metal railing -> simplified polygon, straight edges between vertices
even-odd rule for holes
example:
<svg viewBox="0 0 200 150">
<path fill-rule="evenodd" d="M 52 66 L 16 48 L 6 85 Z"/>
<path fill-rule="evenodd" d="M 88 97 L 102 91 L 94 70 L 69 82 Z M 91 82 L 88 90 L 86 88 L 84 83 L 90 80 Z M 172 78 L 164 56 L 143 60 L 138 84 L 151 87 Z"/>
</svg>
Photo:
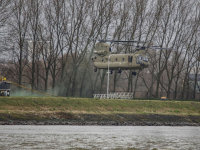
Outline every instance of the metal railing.
<svg viewBox="0 0 200 150">
<path fill-rule="evenodd" d="M 127 92 L 119 92 L 121 93 L 118 92 L 116 93 L 111 93 L 107 95 L 108 94 L 93 94 L 94 99 L 95 98 L 104 99 L 133 99 L 134 95 L 133 93 Z"/>
</svg>

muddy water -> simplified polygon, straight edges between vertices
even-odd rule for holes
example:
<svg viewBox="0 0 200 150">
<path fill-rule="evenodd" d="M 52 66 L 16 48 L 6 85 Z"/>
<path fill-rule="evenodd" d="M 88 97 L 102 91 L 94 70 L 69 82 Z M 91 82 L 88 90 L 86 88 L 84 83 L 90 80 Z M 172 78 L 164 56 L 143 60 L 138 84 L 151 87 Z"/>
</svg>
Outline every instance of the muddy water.
<svg viewBox="0 0 200 150">
<path fill-rule="evenodd" d="M 90 149 L 100 149 L 104 150 L 109 149 L 145 149 L 143 150 L 155 148 L 159 150 L 168 149 L 173 149 L 177 150 L 188 149 L 194 150 L 195 149 L 200 149 L 200 127 L 168 127 L 162 126 L 158 127 L 138 126 L 33 126 L 13 125 L 11 126 L 0 126 L 0 149 L 4 150 L 9 149 L 9 150 L 34 149 L 50 149 L 55 150 L 59 149 L 63 150 L 70 149 L 77 149 L 81 150 Z"/>
</svg>

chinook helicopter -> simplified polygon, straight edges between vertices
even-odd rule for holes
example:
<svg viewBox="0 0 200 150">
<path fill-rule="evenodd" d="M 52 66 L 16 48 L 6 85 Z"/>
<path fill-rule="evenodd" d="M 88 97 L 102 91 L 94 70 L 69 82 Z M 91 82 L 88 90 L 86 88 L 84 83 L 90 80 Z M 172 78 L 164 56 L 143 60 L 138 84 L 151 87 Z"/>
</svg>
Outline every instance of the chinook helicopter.
<svg viewBox="0 0 200 150">
<path fill-rule="evenodd" d="M 168 48 L 163 48 L 159 46 L 153 46 L 149 47 L 132 45 L 124 44 L 123 45 L 129 46 L 133 46 L 137 49 L 135 49 L 135 53 L 128 53 L 120 54 L 112 53 L 111 50 L 111 46 L 105 42 L 118 43 L 145 43 L 143 42 L 133 41 L 109 40 L 99 40 L 99 41 L 96 45 L 95 49 L 94 54 L 91 58 L 94 64 L 95 69 L 94 70 L 96 73 L 97 69 L 107 69 L 109 68 L 111 75 L 113 71 L 114 70 L 118 70 L 118 73 L 121 73 L 122 70 L 134 70 L 131 75 L 136 75 L 136 71 L 135 70 L 142 69 L 148 67 L 149 65 L 148 56 L 147 58 L 146 51 L 148 49 L 166 49 Z"/>
</svg>

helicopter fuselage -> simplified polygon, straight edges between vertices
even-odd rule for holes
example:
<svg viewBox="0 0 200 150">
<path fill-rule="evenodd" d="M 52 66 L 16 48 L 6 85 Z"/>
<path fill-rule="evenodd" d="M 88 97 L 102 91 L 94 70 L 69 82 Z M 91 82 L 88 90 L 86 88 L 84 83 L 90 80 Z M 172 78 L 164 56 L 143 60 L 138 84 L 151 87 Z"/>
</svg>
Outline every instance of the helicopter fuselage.
<svg viewBox="0 0 200 150">
<path fill-rule="evenodd" d="M 93 62 L 96 69 L 95 70 L 98 68 L 99 69 L 108 69 L 109 66 L 109 70 L 125 70 L 136 69 L 140 69 L 148 67 L 149 63 L 148 59 L 146 55 L 146 51 L 145 50 L 141 50 L 134 53 L 122 54 L 117 54 L 111 53 L 111 50 L 110 45 L 106 44 L 108 43 L 102 43 L 100 42 L 96 44 L 96 49 L 94 52 L 94 54 L 91 59 L 92 59 Z"/>
<path fill-rule="evenodd" d="M 131 54 L 111 54 L 107 56 L 96 55 L 92 57 L 93 63 L 94 61 L 94 66 L 99 69 L 108 69 L 108 64 L 110 70 L 123 70 L 136 69 L 140 69 L 148 67 L 149 63 L 147 57 L 139 54 L 134 54 L 135 53 Z M 110 56 L 110 60 L 108 60 L 109 58 Z"/>
<path fill-rule="evenodd" d="M 155 49 L 155 50 L 159 49 L 164 50 L 162 49 L 170 50 L 174 50 L 171 48 L 164 48 L 161 46 L 149 46 L 151 47 L 142 46 L 138 45 L 139 42 L 140 43 L 145 43 L 131 40 L 126 41 L 116 40 L 99 40 L 99 41 L 96 45 L 95 49 L 94 54 L 91 58 L 94 64 L 95 69 L 94 70 L 96 73 L 97 69 L 108 69 L 112 71 L 113 70 L 119 70 L 118 73 L 121 73 L 121 70 L 129 70 L 133 69 L 133 70 L 145 68 L 149 66 L 149 63 L 147 55 L 147 49 Z M 116 54 L 111 52 L 111 48 L 109 44 L 105 43 L 106 42 L 115 42 L 119 43 L 120 42 L 125 43 L 129 43 L 136 42 L 137 44 L 137 45 L 136 45 L 128 44 L 122 44 L 126 46 L 131 46 L 135 47 L 135 52 L 133 53 Z M 132 73 L 132 75 L 136 75 L 136 73 L 134 70 Z"/>
</svg>

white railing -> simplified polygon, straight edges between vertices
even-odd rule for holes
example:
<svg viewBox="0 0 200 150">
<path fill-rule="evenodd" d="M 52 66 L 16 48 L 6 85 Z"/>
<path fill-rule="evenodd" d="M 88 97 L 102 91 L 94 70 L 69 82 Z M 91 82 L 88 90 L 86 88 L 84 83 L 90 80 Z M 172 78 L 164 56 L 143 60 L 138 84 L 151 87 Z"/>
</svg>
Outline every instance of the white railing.
<svg viewBox="0 0 200 150">
<path fill-rule="evenodd" d="M 107 98 L 107 94 L 93 94 L 94 98 L 105 99 L 133 99 L 133 95 L 135 94 L 128 92 L 121 92 L 119 93 L 112 93 L 108 94 L 108 96 Z"/>
</svg>

